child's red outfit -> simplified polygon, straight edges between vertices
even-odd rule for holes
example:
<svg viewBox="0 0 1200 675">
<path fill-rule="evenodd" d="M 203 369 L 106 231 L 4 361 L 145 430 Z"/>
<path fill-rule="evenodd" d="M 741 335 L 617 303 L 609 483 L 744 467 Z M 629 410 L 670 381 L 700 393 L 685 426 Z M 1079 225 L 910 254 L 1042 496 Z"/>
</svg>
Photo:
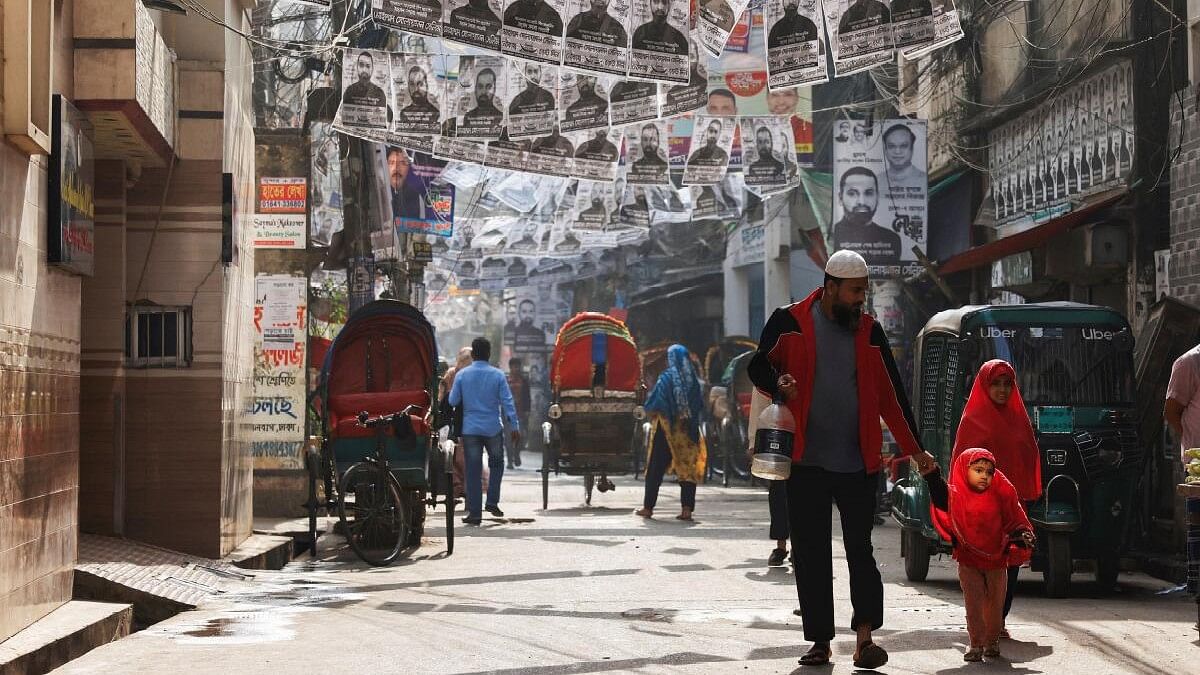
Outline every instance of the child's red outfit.
<svg viewBox="0 0 1200 675">
<path fill-rule="evenodd" d="M 981 648 L 996 644 L 1002 627 L 1007 567 L 1020 565 L 1029 559 L 1030 550 L 1013 542 L 1024 531 L 1033 531 L 1021 504 L 1016 489 L 1000 470 L 996 470 L 989 487 L 981 493 L 972 489 L 968 481 L 968 472 L 972 463 L 983 460 L 996 464 L 992 452 L 979 448 L 971 448 L 960 453 L 953 463 L 948 484 L 936 470 L 925 477 L 930 487 L 932 521 L 941 535 L 953 544 L 953 556 L 959 563 L 959 576 L 966 603 L 968 632 L 972 648 Z"/>
</svg>

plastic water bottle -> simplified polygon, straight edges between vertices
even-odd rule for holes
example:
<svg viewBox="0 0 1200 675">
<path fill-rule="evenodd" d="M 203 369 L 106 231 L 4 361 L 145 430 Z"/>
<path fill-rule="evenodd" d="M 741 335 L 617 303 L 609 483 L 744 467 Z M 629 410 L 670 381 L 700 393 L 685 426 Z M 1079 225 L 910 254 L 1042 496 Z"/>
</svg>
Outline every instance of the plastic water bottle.
<svg viewBox="0 0 1200 675">
<path fill-rule="evenodd" d="M 781 399 L 777 398 L 759 415 L 755 441 L 755 450 L 751 465 L 751 473 L 757 477 L 769 480 L 787 480 L 790 476 L 795 428 L 795 419 Z"/>
</svg>

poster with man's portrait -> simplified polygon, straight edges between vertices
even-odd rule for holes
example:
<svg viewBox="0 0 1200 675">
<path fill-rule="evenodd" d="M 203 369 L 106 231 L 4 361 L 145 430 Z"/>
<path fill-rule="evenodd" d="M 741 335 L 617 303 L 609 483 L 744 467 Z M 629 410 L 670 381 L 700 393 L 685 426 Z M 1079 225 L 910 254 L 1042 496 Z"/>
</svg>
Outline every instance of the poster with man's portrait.
<svg viewBox="0 0 1200 675">
<path fill-rule="evenodd" d="M 610 117 L 612 126 L 622 126 L 659 118 L 659 103 L 658 84 L 644 81 L 622 80 L 613 84 L 610 94 Z"/>
<path fill-rule="evenodd" d="M 376 24 L 408 33 L 440 37 L 442 33 L 441 29 L 442 7 L 441 0 L 371 0 L 372 18 Z"/>
<path fill-rule="evenodd" d="M 795 159 L 795 147 L 790 119 L 780 117 L 768 116 L 764 117 L 744 117 L 739 120 L 743 151 L 743 177 L 746 185 L 759 188 L 776 189 L 783 188 L 798 181 L 799 177 Z"/>
<path fill-rule="evenodd" d="M 393 225 L 397 233 L 431 234 L 450 238 L 453 228 L 455 190 L 452 185 L 437 180 L 445 166 L 445 162 L 421 153 L 414 153 L 411 157 L 405 149 L 393 146 L 386 149 L 387 175 Z"/>
<path fill-rule="evenodd" d="M 386 52 L 373 50 L 343 49 L 342 87 L 341 101 L 336 116 L 337 124 L 349 130 L 384 133 L 394 112 L 390 104 L 390 55 Z"/>
<path fill-rule="evenodd" d="M 821 0 L 834 64 L 835 76 L 839 77 L 863 71 L 894 60 L 894 40 L 892 32 L 890 0 Z"/>
<path fill-rule="evenodd" d="M 689 77 L 686 84 L 659 84 L 662 100 L 662 117 L 670 117 L 687 113 L 704 108 L 708 100 L 708 74 L 706 60 L 698 50 L 691 50 L 689 54 Z"/>
<path fill-rule="evenodd" d="M 902 57 L 907 60 L 915 60 L 949 45 L 962 38 L 964 34 L 961 27 L 959 11 L 955 5 L 954 0 L 931 0 L 930 20 L 932 25 L 931 33 L 925 41 L 902 47 L 900 31 L 896 32 L 897 48 L 901 49 Z M 898 5 L 894 10 L 894 19 L 899 22 L 901 9 Z M 914 0 L 917 4 L 923 0 Z"/>
<path fill-rule="evenodd" d="M 668 126 L 666 120 L 660 120 L 624 127 L 625 165 L 625 179 L 629 185 L 664 185 L 669 183 Z"/>
<path fill-rule="evenodd" d="M 621 130 L 612 128 L 598 128 L 593 130 L 576 132 L 567 138 L 575 145 L 574 158 L 570 170 L 570 175 L 577 178 L 598 181 L 611 181 L 616 179 L 622 139 Z"/>
<path fill-rule="evenodd" d="M 686 185 L 701 184 L 711 185 L 719 182 L 725 175 L 728 168 L 736 123 L 736 118 L 705 115 L 696 115 L 693 126 L 689 152 L 683 174 L 682 182 Z"/>
<path fill-rule="evenodd" d="M 531 143 L 531 139 L 517 140 L 510 140 L 506 134 L 499 139 L 487 142 L 484 166 L 515 171 L 527 171 L 528 154 Z"/>
<path fill-rule="evenodd" d="M 503 53 L 526 60 L 557 65 L 562 61 L 564 26 L 562 16 L 565 10 L 566 0 L 508 0 L 504 15 L 501 48 Z"/>
<path fill-rule="evenodd" d="M 405 135 L 429 136 L 439 134 L 443 122 L 441 81 L 436 76 L 433 66 L 434 55 L 391 53 L 391 66 L 394 118 L 393 132 Z"/>
<path fill-rule="evenodd" d="M 920 270 L 912 246 L 924 250 L 926 244 L 928 184 L 927 172 L 926 123 L 923 119 L 878 120 L 873 125 L 865 121 L 852 121 L 865 129 L 860 132 L 858 126 L 844 142 L 834 138 L 834 166 L 833 225 L 830 234 L 831 250 L 848 249 L 860 253 L 867 261 L 873 277 L 893 278 Z"/>
<path fill-rule="evenodd" d="M 690 62 L 689 55 L 693 50 L 687 37 L 690 27 L 690 0 L 633 0 L 633 11 L 630 66 L 629 76 L 635 79 L 643 79 L 671 83 L 687 83 L 689 79 Z"/>
<path fill-rule="evenodd" d="M 569 18 L 566 27 L 563 61 L 565 67 L 593 73 L 624 75 L 628 72 L 629 54 L 629 25 L 633 0 L 567 0 L 566 5 Z"/>
<path fill-rule="evenodd" d="M 503 4 L 501 0 L 443 0 L 444 8 L 442 18 L 442 37 L 446 40 L 497 52 L 501 51 L 502 20 Z"/>
<path fill-rule="evenodd" d="M 525 171 L 554 176 L 565 177 L 571 174 L 575 149 L 574 145 L 570 139 L 561 132 L 560 128 L 556 125 L 549 134 L 532 139 L 529 146 Z"/>
<path fill-rule="evenodd" d="M 603 231 L 613 221 L 617 209 L 616 198 L 616 187 L 611 183 L 604 183 L 588 181 L 579 181 L 576 188 L 575 201 L 571 213 L 572 227 L 577 231 Z"/>
<path fill-rule="evenodd" d="M 508 90 L 512 95 L 508 108 L 507 130 L 509 138 L 515 139 L 546 135 L 551 132 L 558 118 L 557 97 L 559 82 L 559 67 L 535 63 L 510 61 Z"/>
<path fill-rule="evenodd" d="M 933 0 L 892 0 L 891 4 L 894 44 L 897 50 L 918 49 L 933 42 L 935 34 L 935 22 L 933 14 Z"/>
<path fill-rule="evenodd" d="M 822 17 L 818 0 L 766 0 L 764 30 L 766 34 L 766 52 L 769 88 L 774 89 L 804 85 L 809 86 L 822 83 L 828 80 L 824 34 L 820 27 Z"/>
<path fill-rule="evenodd" d="M 505 125 L 505 114 L 509 101 L 507 70 L 508 60 L 498 56 L 461 56 L 456 88 L 451 84 L 450 90 L 455 92 L 456 99 L 455 108 L 458 113 L 455 124 L 455 137 L 480 140 L 499 139 Z"/>
<path fill-rule="evenodd" d="M 699 44 L 708 55 L 719 59 L 739 18 L 750 4 L 750 0 L 696 0 L 696 10 L 692 17 L 695 24 L 695 35 Z"/>
<path fill-rule="evenodd" d="M 564 71 L 560 74 L 560 128 L 565 133 L 609 127 L 609 95 L 612 79 Z"/>
</svg>

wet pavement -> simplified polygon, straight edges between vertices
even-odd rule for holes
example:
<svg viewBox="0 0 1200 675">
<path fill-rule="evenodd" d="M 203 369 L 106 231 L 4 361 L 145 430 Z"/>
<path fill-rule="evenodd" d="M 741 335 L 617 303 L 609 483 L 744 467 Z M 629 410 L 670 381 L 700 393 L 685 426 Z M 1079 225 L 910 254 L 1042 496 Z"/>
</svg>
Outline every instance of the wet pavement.
<svg viewBox="0 0 1200 675">
<path fill-rule="evenodd" d="M 540 474 L 527 467 L 506 473 L 502 503 L 507 518 L 487 518 L 479 528 L 458 524 L 455 555 L 446 557 L 441 512 L 431 514 L 425 543 L 409 558 L 387 568 L 371 568 L 358 561 L 337 536 L 326 536 L 317 559 L 301 558 L 279 572 L 261 572 L 232 591 L 120 641 L 92 651 L 56 673 L 121 673 L 359 672 L 557 674 L 578 673 L 852 673 L 853 639 L 847 630 L 835 643 L 833 668 L 800 669 L 796 661 L 803 649 L 794 583 L 789 568 L 767 569 L 767 502 L 763 488 L 700 486 L 695 524 L 676 521 L 678 489 L 665 484 L 655 520 L 632 516 L 642 497 L 640 480 L 614 477 L 618 491 L 594 496 L 592 508 L 583 506 L 582 478 L 553 478 L 549 511 L 541 511 Z M 1015 639 L 1002 644 L 1004 659 L 987 664 L 963 664 L 964 614 L 953 561 L 933 560 L 928 582 L 913 585 L 904 580 L 898 529 L 891 521 L 875 530 L 876 551 L 886 586 L 886 625 L 875 637 L 892 655 L 884 673 L 1200 673 L 1194 601 L 1164 583 L 1140 574 L 1122 574 L 1119 592 L 1104 595 L 1081 572 L 1070 599 L 1043 598 L 1039 574 L 1023 571 L 1009 625 Z M 835 561 L 839 618 L 849 614 L 845 564 Z"/>
</svg>

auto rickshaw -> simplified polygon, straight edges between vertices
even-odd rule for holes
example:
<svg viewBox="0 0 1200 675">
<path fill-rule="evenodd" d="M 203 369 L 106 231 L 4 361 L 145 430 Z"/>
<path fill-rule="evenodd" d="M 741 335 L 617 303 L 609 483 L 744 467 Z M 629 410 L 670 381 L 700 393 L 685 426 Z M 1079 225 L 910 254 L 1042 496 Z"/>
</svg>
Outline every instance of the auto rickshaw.
<svg viewBox="0 0 1200 675">
<path fill-rule="evenodd" d="M 711 386 L 715 386 L 722 381 L 732 360 L 750 350 L 756 350 L 757 342 L 750 337 L 737 335 L 730 335 L 723 338 L 707 350 L 704 360 L 703 378 Z"/>
<path fill-rule="evenodd" d="M 642 405 L 646 389 L 642 381 L 642 363 L 635 343 L 624 323 L 605 314 L 584 311 L 567 321 L 559 331 L 550 364 L 552 400 L 544 427 L 543 469 L 543 509 L 548 508 L 550 472 L 584 476 L 585 503 L 590 504 L 594 486 L 603 492 L 614 488 L 608 476 L 627 473 L 632 470 L 631 454 L 636 451 L 638 434 L 645 412 Z"/>
<path fill-rule="evenodd" d="M 1038 536 L 1031 567 L 1043 573 L 1047 596 L 1066 597 L 1076 561 L 1091 561 L 1098 584 L 1108 590 L 1115 585 L 1133 509 L 1134 492 L 1144 459 L 1135 424 L 1133 342 L 1127 320 L 1110 308 L 1062 302 L 1008 306 L 970 306 L 938 313 L 917 336 L 913 400 L 921 441 L 947 475 L 958 424 L 977 371 L 986 360 L 1001 358 L 1013 364 L 1040 450 L 1044 493 L 1028 512 Z M 930 556 L 951 550 L 930 524 L 928 486 L 915 470 L 898 480 L 891 494 L 892 515 L 902 528 L 901 546 L 907 579 L 921 582 L 927 575 Z"/>
<path fill-rule="evenodd" d="M 748 375 L 748 366 L 756 351 L 752 348 L 731 359 L 719 379 L 711 388 L 707 399 L 710 413 L 710 429 L 715 430 L 715 452 L 709 452 L 708 476 L 720 476 L 723 486 L 728 487 L 731 478 L 749 479 L 748 432 L 751 404 L 754 387 Z"/>
<path fill-rule="evenodd" d="M 453 458 L 439 447 L 437 428 L 437 346 L 433 327 L 416 307 L 395 300 L 380 300 L 369 303 L 352 314 L 326 353 L 319 379 L 318 394 L 323 443 L 307 449 L 305 459 L 309 480 L 310 535 L 315 542 L 315 520 L 319 508 L 338 513 L 341 528 L 355 554 L 371 565 L 387 565 L 420 544 L 426 518 L 426 506 L 445 505 L 448 554 L 453 552 Z M 324 481 L 324 503 L 317 500 L 317 483 Z"/>
</svg>

